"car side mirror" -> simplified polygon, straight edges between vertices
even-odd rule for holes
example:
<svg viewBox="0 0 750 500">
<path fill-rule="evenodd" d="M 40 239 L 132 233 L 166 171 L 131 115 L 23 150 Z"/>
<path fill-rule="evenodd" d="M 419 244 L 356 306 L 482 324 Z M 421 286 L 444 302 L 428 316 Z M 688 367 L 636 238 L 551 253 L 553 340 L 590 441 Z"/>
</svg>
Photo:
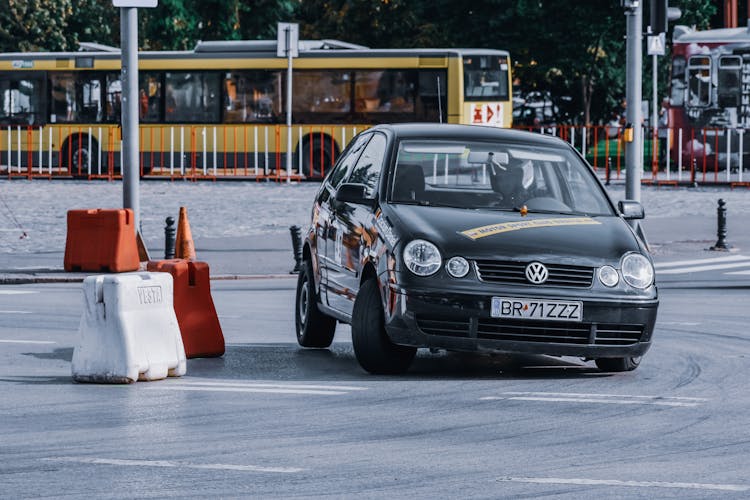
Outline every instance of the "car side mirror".
<svg viewBox="0 0 750 500">
<path fill-rule="evenodd" d="M 618 211 L 622 214 L 623 218 L 627 220 L 644 219 L 645 215 L 644 209 L 640 202 L 633 200 L 622 200 L 618 202 Z"/>
<path fill-rule="evenodd" d="M 350 183 L 343 183 L 337 190 L 335 196 L 336 201 L 342 203 L 349 203 L 374 207 L 375 203 L 375 200 L 367 197 L 367 188 L 364 184 Z"/>
</svg>

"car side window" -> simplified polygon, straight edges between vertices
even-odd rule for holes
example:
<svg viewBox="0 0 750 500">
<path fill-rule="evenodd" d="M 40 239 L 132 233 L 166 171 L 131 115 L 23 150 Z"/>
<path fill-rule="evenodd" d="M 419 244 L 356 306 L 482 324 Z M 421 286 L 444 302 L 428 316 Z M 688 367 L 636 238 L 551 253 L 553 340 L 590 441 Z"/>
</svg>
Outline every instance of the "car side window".
<svg viewBox="0 0 750 500">
<path fill-rule="evenodd" d="M 366 145 L 372 134 L 362 134 L 355 138 L 353 143 L 344 154 L 335 167 L 330 176 L 328 181 L 331 186 L 335 188 L 345 179 L 351 170 L 365 145 Z"/>
<path fill-rule="evenodd" d="M 386 153 L 386 139 L 383 134 L 375 133 L 372 138 L 365 148 L 350 176 L 347 182 L 363 184 L 366 186 L 366 197 L 373 197 L 381 174 Z"/>
</svg>

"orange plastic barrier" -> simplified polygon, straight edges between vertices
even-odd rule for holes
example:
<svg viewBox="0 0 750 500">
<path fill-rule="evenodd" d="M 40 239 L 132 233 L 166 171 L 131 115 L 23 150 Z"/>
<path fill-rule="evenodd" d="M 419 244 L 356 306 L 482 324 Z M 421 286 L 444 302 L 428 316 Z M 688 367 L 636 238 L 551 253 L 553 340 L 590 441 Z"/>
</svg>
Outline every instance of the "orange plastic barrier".
<svg viewBox="0 0 750 500">
<path fill-rule="evenodd" d="M 67 271 L 122 272 L 138 270 L 140 265 L 135 232 L 133 211 L 129 209 L 90 209 L 86 210 L 70 210 L 67 214 L 67 234 L 63 268 Z"/>
<path fill-rule="evenodd" d="M 172 259 L 157 261 L 148 261 L 147 270 L 154 272 L 168 272 L 173 276 L 174 284 L 174 307 L 180 329 L 187 358 L 208 357 L 215 357 L 222 356 L 225 351 L 224 339 L 210 291 L 209 265 L 204 262 L 189 261 L 181 259 Z"/>
</svg>

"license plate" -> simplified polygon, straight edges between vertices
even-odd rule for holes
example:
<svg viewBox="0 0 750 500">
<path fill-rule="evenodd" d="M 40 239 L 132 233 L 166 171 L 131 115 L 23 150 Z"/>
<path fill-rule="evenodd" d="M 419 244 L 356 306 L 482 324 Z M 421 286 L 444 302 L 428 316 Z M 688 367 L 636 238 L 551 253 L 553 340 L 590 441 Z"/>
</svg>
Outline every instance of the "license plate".
<svg viewBox="0 0 750 500">
<path fill-rule="evenodd" d="M 581 301 L 552 301 L 522 298 L 498 297 L 492 297 L 491 308 L 491 316 L 499 318 L 529 319 L 542 320 L 570 321 L 581 322 L 583 315 L 583 306 Z"/>
</svg>

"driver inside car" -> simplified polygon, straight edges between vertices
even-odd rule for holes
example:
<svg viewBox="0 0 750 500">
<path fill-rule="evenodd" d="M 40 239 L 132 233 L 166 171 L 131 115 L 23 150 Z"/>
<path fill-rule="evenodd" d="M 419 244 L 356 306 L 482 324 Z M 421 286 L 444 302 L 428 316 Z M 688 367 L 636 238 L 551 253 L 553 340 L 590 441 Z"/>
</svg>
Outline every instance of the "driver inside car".
<svg viewBox="0 0 750 500">
<path fill-rule="evenodd" d="M 490 180 L 493 190 L 501 195 L 500 203 L 505 208 L 520 208 L 523 204 L 531 195 L 531 189 L 534 182 L 534 168 L 531 160 L 512 160 L 506 165 L 501 165 L 497 163 L 492 163 Z"/>
</svg>

